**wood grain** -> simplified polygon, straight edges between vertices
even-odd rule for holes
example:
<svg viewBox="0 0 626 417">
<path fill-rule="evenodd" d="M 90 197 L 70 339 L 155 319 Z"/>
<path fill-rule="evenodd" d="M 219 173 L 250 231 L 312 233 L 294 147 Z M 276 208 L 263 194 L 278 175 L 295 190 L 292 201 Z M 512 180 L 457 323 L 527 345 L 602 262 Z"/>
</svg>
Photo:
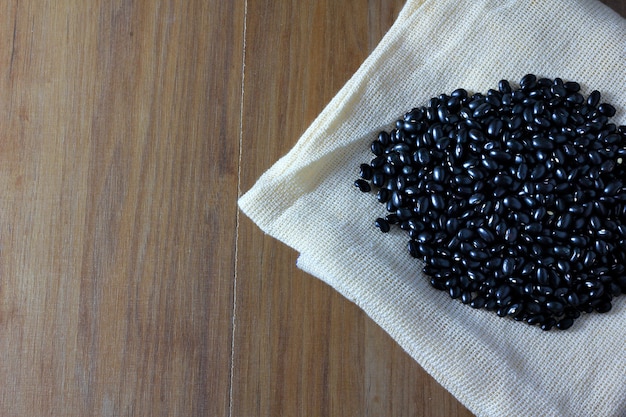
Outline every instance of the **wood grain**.
<svg viewBox="0 0 626 417">
<path fill-rule="evenodd" d="M 108 1 L 2 2 L 0 156 L 2 189 L 0 227 L 0 349 L 3 359 L 0 363 L 0 416 L 228 415 L 229 399 L 238 162 L 238 134 L 240 124 L 244 10 L 244 2 L 166 1 Z"/>
<path fill-rule="evenodd" d="M 237 210 L 236 199 L 293 144 L 379 41 L 394 20 L 405 0 L 330 1 L 252 0 L 57 1 L 11 0 L 0 3 L 0 350 L 0 416 L 471 416 L 469 412 L 444 390 L 363 313 L 324 284 L 294 267 L 297 253 L 264 234 Z M 626 16 L 623 0 L 606 2 Z"/>
</svg>

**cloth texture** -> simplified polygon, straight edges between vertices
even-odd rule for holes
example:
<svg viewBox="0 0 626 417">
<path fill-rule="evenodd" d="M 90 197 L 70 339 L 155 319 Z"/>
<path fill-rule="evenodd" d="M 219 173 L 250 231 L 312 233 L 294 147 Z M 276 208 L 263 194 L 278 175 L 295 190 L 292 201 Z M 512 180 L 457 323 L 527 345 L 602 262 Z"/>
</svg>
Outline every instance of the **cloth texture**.
<svg viewBox="0 0 626 417">
<path fill-rule="evenodd" d="M 421 271 L 423 264 L 409 255 L 406 246 L 409 235 L 395 227 L 385 235 L 373 226 L 374 219 L 386 215 L 384 206 L 376 201 L 374 194 L 361 193 L 353 185 L 360 164 L 373 159 L 368 146 L 381 130 L 391 130 L 396 120 L 411 108 L 426 105 L 428 99 L 460 88 L 485 93 L 503 78 L 515 84 L 527 73 L 581 83 L 583 95 L 597 88 L 602 94 L 602 101 L 612 103 L 618 110 L 612 122 L 626 125 L 626 20 L 597 0 L 409 0 L 380 44 L 310 126 L 291 151 L 270 168 L 239 201 L 240 209 L 266 233 L 299 251 L 298 267 L 326 282 L 357 305 L 395 339 L 429 373 L 477 416 L 626 416 L 626 294 L 614 299 L 613 308 L 608 314 L 583 314 L 568 331 L 547 331 L 483 310 L 476 310 L 431 287 Z"/>
</svg>

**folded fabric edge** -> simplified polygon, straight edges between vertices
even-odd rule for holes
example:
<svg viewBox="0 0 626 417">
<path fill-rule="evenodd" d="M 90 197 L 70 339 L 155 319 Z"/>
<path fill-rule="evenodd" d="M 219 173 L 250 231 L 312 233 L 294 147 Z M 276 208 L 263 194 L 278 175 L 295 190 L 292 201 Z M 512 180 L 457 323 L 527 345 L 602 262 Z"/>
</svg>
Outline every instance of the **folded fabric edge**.
<svg viewBox="0 0 626 417">
<path fill-rule="evenodd" d="M 327 119 L 337 117 L 337 109 L 350 108 L 346 104 L 351 98 L 360 94 L 361 88 L 357 88 L 356 84 L 365 82 L 368 71 L 374 71 L 376 67 L 376 51 L 383 48 L 395 33 L 399 32 L 398 28 L 422 7 L 429 0 L 409 0 L 403 7 L 394 23 L 374 50 L 368 56 L 355 73 L 331 100 L 303 134 L 292 148 L 266 171 L 261 176 L 252 187 L 239 198 L 238 204 L 241 210 L 258 225 L 264 232 L 271 234 L 269 223 L 273 221 L 277 212 L 282 210 L 285 206 L 277 203 L 281 201 L 286 202 L 291 199 L 272 193 L 272 200 L 262 208 L 256 207 L 266 193 L 270 193 L 270 189 L 279 181 L 284 182 L 284 178 L 289 175 L 289 171 L 296 163 L 306 152 L 306 148 L 311 140 L 327 125 Z"/>
<path fill-rule="evenodd" d="M 370 305 L 370 300 L 362 299 L 339 281 L 332 279 L 332 274 L 328 274 L 322 261 L 303 251 L 297 258 L 297 267 L 312 276 L 325 282 L 349 301 L 353 303 L 397 343 L 399 347 L 421 366 L 428 374 L 476 416 L 515 415 L 517 410 L 514 404 L 495 402 L 489 397 L 493 394 L 488 390 L 473 391 L 468 389 L 467 385 L 462 378 L 450 378 L 450 375 L 434 365 L 434 357 L 439 354 L 435 351 L 418 349 L 414 342 L 402 328 L 397 326 L 399 320 L 393 320 L 394 325 L 390 325 L 390 318 L 378 307 Z M 546 416 L 559 416 L 561 412 L 545 401 L 540 392 L 536 388 L 520 396 L 527 401 L 535 401 L 533 408 L 544 410 Z"/>
</svg>

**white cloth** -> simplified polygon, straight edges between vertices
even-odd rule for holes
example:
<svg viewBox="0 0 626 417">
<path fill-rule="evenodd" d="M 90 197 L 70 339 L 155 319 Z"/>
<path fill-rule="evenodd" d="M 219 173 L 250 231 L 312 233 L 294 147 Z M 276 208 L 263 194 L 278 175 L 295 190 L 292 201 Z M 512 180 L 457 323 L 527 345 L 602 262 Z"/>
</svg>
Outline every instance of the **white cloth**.
<svg viewBox="0 0 626 417">
<path fill-rule="evenodd" d="M 595 0 L 409 0 L 385 38 L 301 137 L 292 150 L 267 171 L 239 201 L 240 208 L 264 231 L 301 252 L 297 266 L 326 282 L 355 303 L 392 336 L 421 366 L 478 416 L 626 416 L 626 295 L 616 298 L 611 313 L 582 315 L 570 330 L 545 332 L 536 327 L 497 316 L 492 312 L 472 309 L 431 286 L 421 272 L 421 263 L 410 257 L 406 251 L 407 234 L 399 229 L 384 235 L 372 226 L 374 218 L 386 214 L 373 195 L 360 193 L 354 186 L 359 164 L 371 160 L 369 145 L 379 130 L 390 130 L 394 121 L 410 108 L 425 104 L 429 98 L 462 87 L 474 92 L 486 92 L 504 78 L 516 83 L 526 73 L 581 82 L 584 94 L 596 88 L 618 111 L 612 122 L 626 125 L 626 20 Z"/>
</svg>

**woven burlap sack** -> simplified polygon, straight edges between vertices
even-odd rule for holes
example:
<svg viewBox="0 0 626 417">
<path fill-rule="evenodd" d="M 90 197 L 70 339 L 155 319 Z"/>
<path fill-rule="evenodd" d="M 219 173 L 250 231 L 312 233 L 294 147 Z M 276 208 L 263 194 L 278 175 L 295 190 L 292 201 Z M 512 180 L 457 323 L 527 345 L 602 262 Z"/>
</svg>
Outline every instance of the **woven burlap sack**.
<svg viewBox="0 0 626 417">
<path fill-rule="evenodd" d="M 421 264 L 406 253 L 406 233 L 396 229 L 385 235 L 373 227 L 373 219 L 385 213 L 372 194 L 364 194 L 353 188 L 360 163 L 371 160 L 369 145 L 379 131 L 391 128 L 394 121 L 410 108 L 425 104 L 429 98 L 462 87 L 473 92 L 486 92 L 501 79 L 518 80 L 526 73 L 581 82 L 585 94 L 596 88 L 618 109 L 613 122 L 626 125 L 626 23 L 619 15 L 595 0 L 410 0 L 380 44 L 303 135 L 292 150 L 263 175 L 252 189 L 240 198 L 240 208 L 264 231 L 299 251 L 298 266 L 327 283 L 356 304 L 392 336 L 421 366 L 478 416 L 626 416 L 626 296 L 616 298 L 610 313 L 583 315 L 570 330 L 544 332 L 537 327 L 497 317 L 493 312 L 472 309 L 432 288 L 421 272 Z"/>
</svg>

